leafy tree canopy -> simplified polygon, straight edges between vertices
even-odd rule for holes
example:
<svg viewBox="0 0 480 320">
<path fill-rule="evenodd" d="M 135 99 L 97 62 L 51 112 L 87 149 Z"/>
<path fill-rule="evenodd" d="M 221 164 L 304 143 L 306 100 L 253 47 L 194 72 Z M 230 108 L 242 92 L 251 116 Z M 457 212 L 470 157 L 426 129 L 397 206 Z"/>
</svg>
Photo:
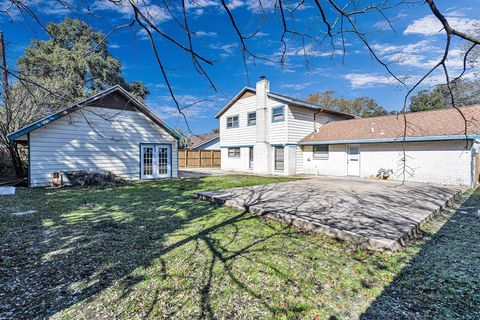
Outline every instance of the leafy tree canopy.
<svg viewBox="0 0 480 320">
<path fill-rule="evenodd" d="M 373 98 L 363 97 L 356 98 L 352 100 L 344 97 L 333 97 L 335 91 L 330 90 L 308 95 L 307 99 L 309 102 L 317 104 L 329 109 L 335 110 L 352 114 L 362 117 L 372 117 L 386 115 L 390 113 L 377 103 Z"/>
<path fill-rule="evenodd" d="M 424 90 L 420 91 L 415 95 L 410 98 L 409 112 L 413 112 L 433 110 L 451 107 L 451 96 L 447 84 L 435 85 L 431 90 Z M 455 106 L 463 106 L 475 104 L 480 104 L 480 80 L 458 80 L 450 83 L 455 101 Z"/>
<path fill-rule="evenodd" d="M 139 81 L 129 83 L 122 74 L 120 61 L 108 51 L 108 44 L 103 33 L 95 31 L 86 23 L 78 19 L 67 18 L 58 24 L 51 23 L 45 27 L 50 38 L 46 40 L 34 40 L 19 59 L 17 63 L 20 74 L 24 75 L 52 91 L 54 95 L 49 95 L 50 103 L 48 107 L 50 111 L 54 111 L 65 106 L 65 100 L 75 101 L 103 90 L 114 85 L 118 84 L 142 100 L 149 93 L 147 88 Z M 31 88 L 39 95 L 48 93 L 43 90 L 37 88 Z M 37 101 L 42 101 L 41 97 L 37 97 Z"/>
</svg>

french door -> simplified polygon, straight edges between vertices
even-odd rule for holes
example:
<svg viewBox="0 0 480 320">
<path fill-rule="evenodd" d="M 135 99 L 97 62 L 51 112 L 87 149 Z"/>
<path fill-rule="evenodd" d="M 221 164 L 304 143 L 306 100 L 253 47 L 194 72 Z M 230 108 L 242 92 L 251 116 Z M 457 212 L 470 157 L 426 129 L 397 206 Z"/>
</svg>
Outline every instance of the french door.
<svg viewBox="0 0 480 320">
<path fill-rule="evenodd" d="M 141 156 L 140 160 L 141 179 L 153 179 L 171 177 L 171 146 L 164 144 L 142 144 L 141 147 Z"/>
</svg>

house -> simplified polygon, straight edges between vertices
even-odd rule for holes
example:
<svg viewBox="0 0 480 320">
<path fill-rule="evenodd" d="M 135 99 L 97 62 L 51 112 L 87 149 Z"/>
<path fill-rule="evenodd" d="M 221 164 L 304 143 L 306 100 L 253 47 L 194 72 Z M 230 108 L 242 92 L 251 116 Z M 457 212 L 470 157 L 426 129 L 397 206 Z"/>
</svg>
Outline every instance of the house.
<svg viewBox="0 0 480 320">
<path fill-rule="evenodd" d="M 245 87 L 215 116 L 220 119 L 220 137 L 222 170 L 231 170 L 265 174 L 291 175 L 300 174 L 375 178 L 379 175 L 391 179 L 421 182 L 473 186 L 478 180 L 478 138 L 480 138 L 480 105 L 461 108 L 462 114 L 453 108 L 433 111 L 367 118 L 360 118 L 279 94 L 270 92 L 268 79 L 260 79 L 254 88 Z M 405 133 L 405 122 L 408 128 Z"/>
<path fill-rule="evenodd" d="M 194 150 L 220 150 L 220 137 L 219 133 L 209 133 L 207 134 L 194 135 L 190 136 L 190 138 L 189 149 Z"/>
<path fill-rule="evenodd" d="M 9 140 L 28 145 L 28 184 L 33 187 L 52 185 L 52 177 L 62 172 L 83 170 L 108 171 L 126 179 L 148 179 L 178 177 L 178 135 L 144 105 L 121 87 L 114 86 L 29 125 L 9 135 Z"/>
<path fill-rule="evenodd" d="M 249 172 L 260 174 L 272 174 L 293 175 L 303 173 L 303 152 L 299 145 L 300 140 L 328 122 L 355 118 L 352 115 L 324 108 L 307 102 L 271 92 L 269 88 L 269 81 L 261 78 L 257 83 L 255 88 L 245 87 L 223 108 L 216 115 L 220 122 L 221 170 L 231 170 Z"/>
<path fill-rule="evenodd" d="M 319 175 L 371 177 L 376 175 L 380 169 L 391 170 L 391 178 L 402 180 L 419 182 L 473 186 L 478 182 L 478 140 L 480 136 L 480 105 L 459 108 L 461 112 L 453 108 L 429 111 L 351 120 L 328 123 L 319 130 L 308 135 L 299 142 L 303 152 L 303 167 L 305 172 Z"/>
</svg>

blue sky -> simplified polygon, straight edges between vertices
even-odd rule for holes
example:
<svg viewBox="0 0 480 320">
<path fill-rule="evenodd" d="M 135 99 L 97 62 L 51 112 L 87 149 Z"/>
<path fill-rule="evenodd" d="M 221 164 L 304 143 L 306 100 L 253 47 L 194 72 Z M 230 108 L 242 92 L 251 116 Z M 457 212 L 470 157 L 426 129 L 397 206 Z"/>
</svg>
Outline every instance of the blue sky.
<svg viewBox="0 0 480 320">
<path fill-rule="evenodd" d="M 191 30 L 195 32 L 193 42 L 198 53 L 214 62 L 212 66 L 204 66 L 218 88 L 216 93 L 204 78 L 198 74 L 192 66 L 190 56 L 164 39 L 156 37 L 157 44 L 175 93 L 182 105 L 187 105 L 200 100 L 206 100 L 187 109 L 189 124 L 195 134 L 207 132 L 219 125 L 214 118 L 215 113 L 244 86 L 253 85 L 260 75 L 265 75 L 271 82 L 271 91 L 306 99 L 308 94 L 326 90 L 334 90 L 336 94 L 352 98 L 362 96 L 372 97 L 388 110 L 401 110 L 404 97 L 409 88 L 441 55 L 445 38 L 440 25 L 429 12 L 429 8 L 420 1 L 416 4 L 401 5 L 385 12 L 393 24 L 395 31 L 390 30 L 385 20 L 379 14 L 370 14 L 359 17 L 358 23 L 378 56 L 389 65 L 393 72 L 399 76 L 408 78 L 404 87 L 390 77 L 383 67 L 375 61 L 357 37 L 347 34 L 345 38 L 345 56 L 341 50 L 341 37 L 333 38 L 335 51 L 328 41 L 322 44 L 305 38 L 305 46 L 299 36 L 287 35 L 286 63 L 283 67 L 270 60 L 278 60 L 283 49 L 280 40 L 282 28 L 279 11 L 275 9 L 273 0 L 264 1 L 263 13 L 258 6 L 258 0 L 233 0 L 227 1 L 243 34 L 258 32 L 246 42 L 251 51 L 266 59 L 254 59 L 247 57 L 248 77 L 243 63 L 239 41 L 225 13 L 217 0 L 191 0 L 188 6 L 188 20 Z M 185 129 L 185 125 L 179 116 L 169 95 L 145 33 L 139 27 L 120 29 L 108 38 L 111 52 L 121 60 L 127 80 L 142 80 L 151 91 L 146 104 L 172 126 Z M 61 21 L 65 16 L 81 18 L 105 33 L 132 20 L 131 10 L 126 6 L 116 6 L 105 0 L 68 1 L 69 7 L 61 6 L 56 0 L 31 0 L 26 2 L 44 24 Z M 8 62 L 11 67 L 32 39 L 46 37 L 38 23 L 13 8 L 9 16 L 0 13 L 0 20 L 8 46 Z M 460 0 L 456 1 L 438 0 L 437 5 L 445 14 L 455 28 L 465 31 L 480 22 L 480 11 L 476 0 Z M 305 1 L 304 5 L 287 16 L 287 23 L 292 29 L 318 36 L 324 29 L 313 1 Z M 152 17 L 160 28 L 183 43 L 187 43 L 183 30 L 159 0 L 144 0 L 139 6 Z M 449 70 L 454 75 L 458 74 L 463 62 L 461 58 L 462 43 L 454 42 L 448 61 Z M 435 73 L 424 85 L 429 86 L 442 81 L 441 73 Z M 176 3 L 181 1 L 170 1 L 173 14 L 182 19 Z M 288 9 L 293 9 L 299 1 L 284 1 Z M 327 19 L 333 22 L 336 16 L 327 10 Z M 0 0 L 0 9 L 5 8 L 8 1 Z"/>
</svg>

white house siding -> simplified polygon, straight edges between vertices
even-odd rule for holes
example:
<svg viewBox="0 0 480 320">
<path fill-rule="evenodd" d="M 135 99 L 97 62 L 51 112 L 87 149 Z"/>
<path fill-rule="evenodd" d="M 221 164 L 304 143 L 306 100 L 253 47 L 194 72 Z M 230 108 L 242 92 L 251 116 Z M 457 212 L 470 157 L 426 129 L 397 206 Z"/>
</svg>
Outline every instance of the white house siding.
<svg viewBox="0 0 480 320">
<path fill-rule="evenodd" d="M 272 99 L 268 99 L 267 106 L 267 121 L 266 121 L 268 128 L 268 142 L 271 144 L 285 144 L 287 141 L 288 111 L 288 106 L 277 101 Z M 272 122 L 272 108 L 276 107 L 284 107 L 284 121 L 276 122 Z"/>
<path fill-rule="evenodd" d="M 221 169 L 228 171 L 240 171 L 247 172 L 251 171 L 249 168 L 249 156 L 248 151 L 249 153 L 248 147 L 240 147 L 240 158 L 228 158 L 228 148 L 221 148 Z"/>
<path fill-rule="evenodd" d="M 433 142 L 411 142 L 405 143 L 405 152 L 406 162 L 405 171 L 402 163 L 403 151 L 401 143 L 389 143 L 359 144 L 360 150 L 360 177 L 366 178 L 376 175 L 379 169 L 393 169 L 396 180 L 403 180 L 403 172 L 407 181 L 430 183 L 462 185 L 471 185 L 472 179 L 472 151 L 470 146 L 466 149 L 465 141 L 435 141 Z M 304 146 L 304 169 L 306 173 L 318 175 L 347 176 L 346 145 L 330 145 L 329 160 L 313 159 L 313 151 L 312 146 Z"/>
<path fill-rule="evenodd" d="M 221 155 L 221 169 L 239 171 L 250 172 L 249 163 L 249 146 L 254 146 L 256 142 L 256 126 L 247 126 L 247 113 L 256 111 L 256 96 L 251 96 L 246 98 L 242 98 L 235 102 L 225 113 L 220 116 L 220 146 L 222 150 Z M 285 144 L 287 140 L 287 115 L 284 121 L 275 123 L 271 123 L 271 112 L 273 107 L 284 106 L 287 113 L 288 106 L 269 98 L 267 104 L 267 113 L 268 139 L 270 144 Z M 226 118 L 232 116 L 239 115 L 239 127 L 226 129 Z M 241 147 L 241 158 L 228 158 L 228 147 Z"/>
<path fill-rule="evenodd" d="M 309 174 L 318 175 L 341 176 L 347 176 L 346 167 L 346 158 L 345 145 L 329 145 L 329 155 L 328 159 L 313 159 L 313 146 L 302 146 L 303 154 L 303 169 L 304 173 Z"/>
<path fill-rule="evenodd" d="M 290 106 L 288 109 L 288 142 L 286 143 L 294 144 L 313 132 L 315 129 L 319 129 L 323 125 L 332 121 L 344 120 L 345 117 L 338 116 L 330 114 L 323 112 L 318 113 L 318 111 L 302 107 L 296 106 Z M 316 125 L 313 123 L 315 118 Z"/>
<path fill-rule="evenodd" d="M 302 148 L 301 146 L 297 146 L 296 149 L 296 163 L 295 174 L 301 174 L 305 173 L 304 167 L 303 164 L 303 153 Z"/>
<path fill-rule="evenodd" d="M 256 110 L 256 96 L 250 96 L 250 97 L 237 100 L 220 118 L 220 141 L 221 147 L 229 146 L 248 145 L 254 146 L 256 140 L 256 126 L 247 126 L 247 114 Z M 239 127 L 227 129 L 226 126 L 226 121 L 227 117 L 234 116 L 239 115 Z M 222 161 L 223 163 L 223 156 Z"/>
<path fill-rule="evenodd" d="M 177 141 L 163 129 L 153 122 L 141 112 L 133 111 L 123 111 L 116 109 L 92 108 L 82 108 L 83 112 L 77 111 L 72 113 L 30 133 L 30 182 L 32 186 L 45 186 L 51 183 L 51 174 L 55 171 L 84 170 L 88 169 L 102 171 L 111 171 L 116 174 L 127 179 L 138 179 L 140 174 L 140 143 L 149 143 L 168 144 L 172 145 L 171 168 L 173 177 L 178 177 Z M 112 123 L 101 118 L 112 118 Z M 93 112 L 102 116 L 95 115 Z"/>
<path fill-rule="evenodd" d="M 285 173 L 289 175 L 297 174 L 301 174 L 305 172 L 303 168 L 303 155 L 300 147 L 292 147 L 299 141 L 323 125 L 331 121 L 345 120 L 345 117 L 334 115 L 298 106 L 289 106 L 287 114 L 288 120 L 287 143 L 292 145 L 288 150 L 289 155 L 285 155 L 290 159 L 289 169 Z"/>
</svg>

